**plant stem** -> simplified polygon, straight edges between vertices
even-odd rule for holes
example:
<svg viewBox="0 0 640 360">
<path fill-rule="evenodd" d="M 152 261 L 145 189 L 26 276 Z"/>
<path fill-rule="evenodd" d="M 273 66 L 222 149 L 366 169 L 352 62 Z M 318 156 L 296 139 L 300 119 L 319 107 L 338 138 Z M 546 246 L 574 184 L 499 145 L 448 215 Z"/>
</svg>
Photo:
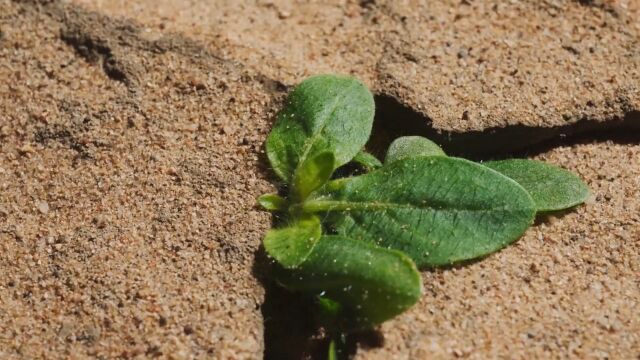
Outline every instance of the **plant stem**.
<svg viewBox="0 0 640 360">
<path fill-rule="evenodd" d="M 334 338 L 332 338 L 329 344 L 328 351 L 328 360 L 337 360 L 337 353 L 336 346 L 336 342 Z"/>
</svg>

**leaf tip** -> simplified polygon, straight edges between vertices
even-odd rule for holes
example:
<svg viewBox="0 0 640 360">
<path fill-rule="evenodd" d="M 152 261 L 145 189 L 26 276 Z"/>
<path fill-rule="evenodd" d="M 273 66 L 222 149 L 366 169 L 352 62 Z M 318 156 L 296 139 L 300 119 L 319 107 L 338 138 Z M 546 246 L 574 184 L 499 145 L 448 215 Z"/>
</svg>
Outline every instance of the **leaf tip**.
<svg viewBox="0 0 640 360">
<path fill-rule="evenodd" d="M 282 211 L 286 210 L 287 206 L 287 201 L 283 198 L 277 194 L 270 193 L 268 194 L 264 194 L 258 197 L 257 200 L 258 204 L 264 209 L 270 211 Z"/>
</svg>

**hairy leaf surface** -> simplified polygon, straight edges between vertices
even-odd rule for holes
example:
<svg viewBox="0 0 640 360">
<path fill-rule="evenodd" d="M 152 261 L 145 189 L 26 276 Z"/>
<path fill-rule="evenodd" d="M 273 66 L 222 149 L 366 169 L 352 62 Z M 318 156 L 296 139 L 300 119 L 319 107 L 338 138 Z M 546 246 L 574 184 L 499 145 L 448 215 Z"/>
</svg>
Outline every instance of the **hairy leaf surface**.
<svg viewBox="0 0 640 360">
<path fill-rule="evenodd" d="M 382 163 L 373 155 L 364 151 L 360 151 L 352 160 L 363 168 L 367 171 L 372 171 L 382 166 Z"/>
<path fill-rule="evenodd" d="M 315 216 L 309 215 L 294 222 L 288 226 L 283 228 L 269 230 L 266 235 L 263 243 L 267 253 L 281 264 L 284 268 L 294 268 L 304 261 L 310 253 L 321 236 L 321 225 L 319 219 Z"/>
<path fill-rule="evenodd" d="M 589 195 L 589 190 L 586 184 L 576 175 L 564 169 L 538 161 L 522 159 L 511 159 L 507 160 L 485 162 L 484 165 L 493 169 L 513 179 L 526 189 L 532 197 L 536 205 L 538 212 L 545 212 L 561 210 L 575 206 L 584 202 Z"/>
<path fill-rule="evenodd" d="M 445 265 L 486 255 L 498 250 L 519 238 L 533 221 L 535 214 L 535 205 L 529 195 L 518 183 L 497 172 L 464 159 L 437 156 L 407 158 L 394 162 L 366 175 L 332 181 L 316 193 L 315 197 L 304 205 L 307 211 L 330 213 L 327 220 L 339 234 L 405 252 L 421 267 Z"/>
<path fill-rule="evenodd" d="M 283 198 L 277 194 L 270 193 L 268 194 L 264 194 L 258 197 L 258 204 L 262 206 L 265 209 L 271 211 L 282 211 L 286 209 L 287 205 L 287 201 Z"/>
<path fill-rule="evenodd" d="M 337 302 L 340 304 L 342 327 L 351 329 L 364 328 L 376 325 L 401 313 L 417 302 L 422 292 L 422 287 L 420 275 L 411 259 L 399 251 L 384 249 L 362 241 L 358 241 L 341 236 L 323 236 L 303 263 L 297 268 L 291 271 L 283 270 L 278 272 L 277 278 L 280 283 L 291 290 L 310 292 Z"/>
<path fill-rule="evenodd" d="M 322 75 L 309 78 L 298 85 L 290 94 L 285 107 L 280 113 L 273 129 L 266 142 L 267 154 L 273 168 L 280 178 L 290 183 L 299 167 L 307 158 L 324 151 L 331 151 L 335 157 L 334 169 L 350 161 L 360 150 L 368 140 L 372 126 L 375 106 L 372 94 L 359 80 L 350 77 L 330 75 Z"/>
<path fill-rule="evenodd" d="M 393 141 L 390 146 L 385 157 L 385 163 L 391 163 L 398 160 L 409 157 L 422 156 L 447 156 L 444 152 L 437 144 L 426 138 L 419 136 L 403 136 L 405 137 L 400 137 Z"/>
</svg>

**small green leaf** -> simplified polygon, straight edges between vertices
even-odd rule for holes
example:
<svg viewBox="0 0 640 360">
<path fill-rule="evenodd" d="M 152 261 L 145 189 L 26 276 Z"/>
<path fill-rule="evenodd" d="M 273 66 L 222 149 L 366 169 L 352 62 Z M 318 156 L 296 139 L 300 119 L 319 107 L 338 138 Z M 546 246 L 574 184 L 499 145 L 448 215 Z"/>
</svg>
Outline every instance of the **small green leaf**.
<svg viewBox="0 0 640 360">
<path fill-rule="evenodd" d="M 337 302 L 333 300 L 329 299 L 325 297 L 318 297 L 317 300 L 318 310 L 321 317 L 329 318 L 334 319 L 339 315 L 342 310 L 342 306 Z"/>
<path fill-rule="evenodd" d="M 295 175 L 294 180 L 294 190 L 297 195 L 299 200 L 304 200 L 311 193 L 322 186 L 329 180 L 334 169 L 335 158 L 332 152 L 326 151 L 312 156 L 313 157 L 307 157 L 306 161 L 302 163 Z"/>
<path fill-rule="evenodd" d="M 300 219 L 286 227 L 278 229 L 272 229 L 268 231 L 264 241 L 264 246 L 268 254 L 281 264 L 284 268 L 294 268 L 304 261 L 311 252 L 321 236 L 321 227 L 319 219 L 316 216 L 310 215 Z"/>
<path fill-rule="evenodd" d="M 331 75 L 321 75 L 309 78 L 297 86 L 290 94 L 285 107 L 279 114 L 275 125 L 266 142 L 267 155 L 276 174 L 285 181 L 290 183 L 300 165 L 305 163 L 306 159 L 324 151 L 331 151 L 335 157 L 334 169 L 350 161 L 366 143 L 371 131 L 375 107 L 373 97 L 369 90 L 358 80 L 350 77 Z"/>
<path fill-rule="evenodd" d="M 366 170 L 367 172 L 372 171 L 382 166 L 382 163 L 376 157 L 371 154 L 364 151 L 361 151 L 351 160 L 356 163 Z"/>
<path fill-rule="evenodd" d="M 400 137 L 393 141 L 389 147 L 385 159 L 385 163 L 388 164 L 404 158 L 418 156 L 447 156 L 444 152 L 437 144 L 426 138 L 419 136 L 403 136 L 405 137 Z"/>
<path fill-rule="evenodd" d="M 411 257 L 419 267 L 441 266 L 479 257 L 495 252 L 519 238 L 533 221 L 535 214 L 535 205 L 527 192 L 515 181 L 483 166 L 466 160 L 457 158 L 436 156 L 432 157 L 412 157 L 396 161 L 370 173 L 361 176 L 331 181 L 302 206 L 307 212 L 329 212 L 328 222 L 339 233 L 357 240 L 363 240 L 385 247 L 403 251 Z"/>
<path fill-rule="evenodd" d="M 517 182 L 526 189 L 534 200 L 538 212 L 546 212 L 566 209 L 575 206 L 584 202 L 589 195 L 589 190 L 586 184 L 576 175 L 564 169 L 538 161 L 522 159 L 508 159 L 510 160 L 493 161 L 482 163 L 486 166 L 501 173 Z"/>
<path fill-rule="evenodd" d="M 286 210 L 287 206 L 287 201 L 279 195 L 272 193 L 268 193 L 270 194 L 265 194 L 261 195 L 258 199 L 258 203 L 265 209 L 271 211 L 282 211 Z"/>
<path fill-rule="evenodd" d="M 341 329 L 361 329 L 377 325 L 403 312 L 417 302 L 422 292 L 422 285 L 420 275 L 412 261 L 401 252 L 382 248 L 363 242 L 339 236 L 323 236 L 306 259 L 297 269 L 290 271 L 282 270 L 277 273 L 277 280 L 288 289 L 312 293 L 327 298 L 340 304 L 341 315 L 337 320 Z"/>
</svg>

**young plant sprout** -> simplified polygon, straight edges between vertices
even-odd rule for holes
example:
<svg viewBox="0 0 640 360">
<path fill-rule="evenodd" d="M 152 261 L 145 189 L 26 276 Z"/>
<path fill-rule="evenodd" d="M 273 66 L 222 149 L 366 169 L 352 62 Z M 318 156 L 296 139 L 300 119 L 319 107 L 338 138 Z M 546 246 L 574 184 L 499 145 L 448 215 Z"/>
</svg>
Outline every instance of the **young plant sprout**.
<svg viewBox="0 0 640 360">
<path fill-rule="evenodd" d="M 578 177 L 565 170 L 536 161 L 518 159 L 478 163 L 447 156 L 439 146 L 425 138 L 413 136 L 397 138 L 389 147 L 384 164 L 362 150 L 370 136 L 374 115 L 374 100 L 369 90 L 358 80 L 346 76 L 322 75 L 306 79 L 292 91 L 266 143 L 267 154 L 274 171 L 287 186 L 288 192 L 284 198 L 274 193 L 263 195 L 257 200 L 265 209 L 279 213 L 284 220 L 283 225 L 266 233 L 264 244 L 267 254 L 275 260 L 274 280 L 291 291 L 304 292 L 316 297 L 322 324 L 334 340 L 342 334 L 373 327 L 405 311 L 418 301 L 422 293 L 422 283 L 418 269 L 445 266 L 485 256 L 501 249 L 518 239 L 532 223 L 537 213 L 566 209 L 584 202 L 588 195 L 588 188 Z M 367 173 L 357 176 L 333 179 L 335 170 L 352 161 L 358 163 Z M 336 342 L 329 346 L 330 358 L 336 356 Z"/>
</svg>

